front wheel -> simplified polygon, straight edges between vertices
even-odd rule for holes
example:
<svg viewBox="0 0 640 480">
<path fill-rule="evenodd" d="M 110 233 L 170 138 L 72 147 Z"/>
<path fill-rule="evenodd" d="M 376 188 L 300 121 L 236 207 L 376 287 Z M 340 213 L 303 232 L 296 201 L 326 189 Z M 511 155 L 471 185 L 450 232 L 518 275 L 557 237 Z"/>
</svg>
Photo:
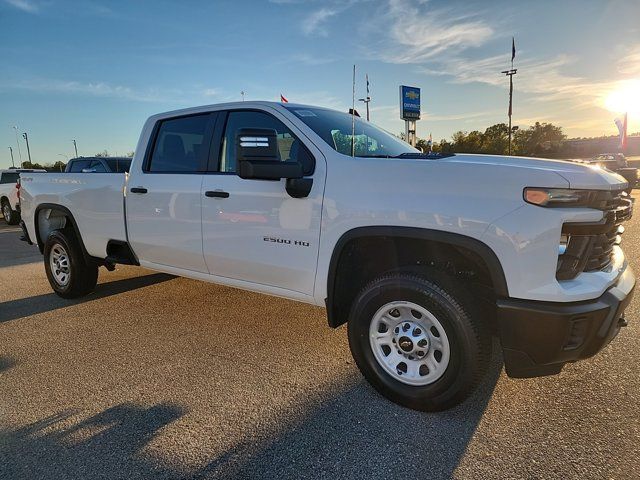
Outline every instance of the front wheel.
<svg viewBox="0 0 640 480">
<path fill-rule="evenodd" d="M 69 299 L 83 296 L 93 291 L 97 283 L 98 273 L 98 265 L 85 260 L 79 243 L 74 234 L 63 230 L 55 230 L 49 234 L 44 247 L 44 264 L 47 277 L 52 288 L 60 297 Z"/>
<path fill-rule="evenodd" d="M 10 225 L 14 225 L 18 224 L 20 220 L 20 216 L 18 212 L 12 209 L 10 203 L 6 200 L 2 200 L 2 212 L 6 223 Z"/>
<path fill-rule="evenodd" d="M 482 323 L 481 315 L 474 313 L 474 303 L 466 291 L 451 278 L 437 271 L 431 271 L 423 276 L 401 273 L 391 274 L 378 278 L 365 287 L 355 299 L 348 324 L 349 344 L 356 363 L 367 380 L 384 396 L 397 403 L 416 410 L 435 411 L 449 408 L 463 401 L 478 385 L 488 367 L 491 351 L 491 337 Z"/>
</svg>

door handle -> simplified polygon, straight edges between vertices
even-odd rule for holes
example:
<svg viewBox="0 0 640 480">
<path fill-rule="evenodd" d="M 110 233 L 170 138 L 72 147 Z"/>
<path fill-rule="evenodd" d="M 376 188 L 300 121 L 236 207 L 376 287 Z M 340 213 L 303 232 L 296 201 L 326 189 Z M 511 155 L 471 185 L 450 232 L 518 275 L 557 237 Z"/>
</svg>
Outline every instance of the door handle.
<svg viewBox="0 0 640 480">
<path fill-rule="evenodd" d="M 142 187 L 133 187 L 129 189 L 131 193 L 141 194 L 145 194 L 149 191 L 146 188 Z"/>
<path fill-rule="evenodd" d="M 227 198 L 229 197 L 229 193 L 221 190 L 216 190 L 214 191 L 206 191 L 205 194 L 206 197 L 223 198 Z"/>
</svg>

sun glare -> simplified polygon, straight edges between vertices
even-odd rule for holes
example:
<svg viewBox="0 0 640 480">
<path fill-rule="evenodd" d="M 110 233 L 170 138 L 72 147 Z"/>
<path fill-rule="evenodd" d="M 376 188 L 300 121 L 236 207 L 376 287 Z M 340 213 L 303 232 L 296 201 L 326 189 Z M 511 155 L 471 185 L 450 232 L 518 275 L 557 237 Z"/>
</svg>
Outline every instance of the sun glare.
<svg viewBox="0 0 640 480">
<path fill-rule="evenodd" d="M 628 112 L 630 116 L 640 116 L 640 80 L 630 80 L 619 85 L 616 89 L 609 93 L 605 100 L 605 107 L 612 112 L 619 113 Z"/>
</svg>

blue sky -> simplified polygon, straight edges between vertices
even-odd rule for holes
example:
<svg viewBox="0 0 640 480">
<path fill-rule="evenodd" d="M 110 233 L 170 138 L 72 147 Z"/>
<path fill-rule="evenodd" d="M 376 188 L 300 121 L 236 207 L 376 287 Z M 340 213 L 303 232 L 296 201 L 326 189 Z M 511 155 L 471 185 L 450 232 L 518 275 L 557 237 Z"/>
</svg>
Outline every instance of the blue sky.
<svg viewBox="0 0 640 480">
<path fill-rule="evenodd" d="M 423 118 L 418 124 L 418 135 L 425 138 L 431 131 L 435 140 L 450 137 L 453 131 L 479 129 L 506 120 L 507 82 L 498 72 L 508 67 L 512 34 L 517 46 L 514 109 L 514 124 L 524 126 L 540 120 L 560 124 L 570 136 L 586 136 L 615 133 L 614 116 L 606 100 L 611 92 L 640 90 L 640 0 L 525 1 L 362 1 L 310 1 L 300 0 L 244 1 L 126 1 L 0 0 L 0 168 L 10 165 L 8 145 L 18 157 L 13 125 L 29 134 L 33 161 L 52 162 L 73 154 L 72 139 L 77 139 L 80 154 L 89 155 L 106 149 L 114 155 L 134 150 L 142 123 L 150 114 L 182 107 L 238 100 L 243 89 L 247 99 L 278 100 L 281 92 L 292 102 L 317 104 L 346 110 L 351 102 L 351 65 L 358 64 L 358 96 L 364 96 L 364 74 L 369 73 L 372 87 L 372 121 L 395 133 L 404 130 L 398 112 L 398 85 L 407 84 L 422 87 Z M 640 106 L 636 116 L 630 111 L 630 131 L 640 131 Z M 21 140 L 22 156 L 27 157 Z"/>
</svg>

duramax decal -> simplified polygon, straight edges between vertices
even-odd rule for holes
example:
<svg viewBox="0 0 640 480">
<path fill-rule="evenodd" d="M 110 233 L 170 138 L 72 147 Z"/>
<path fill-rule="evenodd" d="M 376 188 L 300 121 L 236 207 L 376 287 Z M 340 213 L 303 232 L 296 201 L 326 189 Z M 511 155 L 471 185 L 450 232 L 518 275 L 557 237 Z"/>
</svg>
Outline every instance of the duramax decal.
<svg viewBox="0 0 640 480">
<path fill-rule="evenodd" d="M 282 244 L 300 246 L 309 247 L 310 243 L 305 241 L 286 239 L 271 237 L 265 236 L 264 238 L 263 236 L 263 241 L 267 242 L 278 243 Z"/>
</svg>

